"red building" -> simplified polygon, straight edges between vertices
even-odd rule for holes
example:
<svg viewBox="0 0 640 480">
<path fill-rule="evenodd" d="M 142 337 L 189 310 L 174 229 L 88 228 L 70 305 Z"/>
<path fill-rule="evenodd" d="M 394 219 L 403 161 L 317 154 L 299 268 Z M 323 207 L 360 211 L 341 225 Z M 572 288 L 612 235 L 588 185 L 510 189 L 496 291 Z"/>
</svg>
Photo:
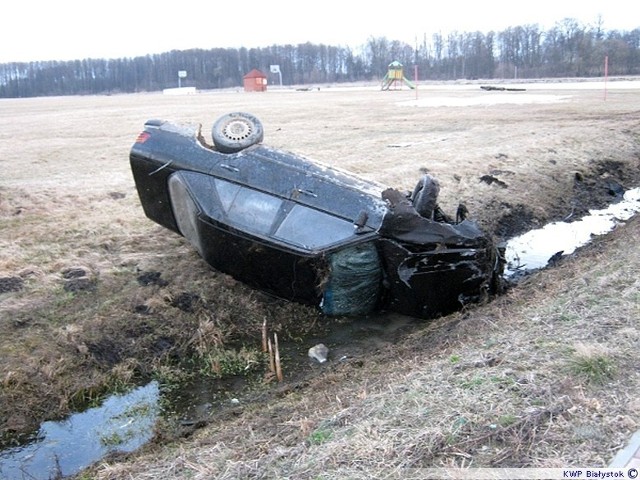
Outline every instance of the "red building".
<svg viewBox="0 0 640 480">
<path fill-rule="evenodd" d="M 244 90 L 248 92 L 262 92 L 267 90 L 267 76 L 263 73 L 257 69 L 253 69 L 243 77 Z"/>
</svg>

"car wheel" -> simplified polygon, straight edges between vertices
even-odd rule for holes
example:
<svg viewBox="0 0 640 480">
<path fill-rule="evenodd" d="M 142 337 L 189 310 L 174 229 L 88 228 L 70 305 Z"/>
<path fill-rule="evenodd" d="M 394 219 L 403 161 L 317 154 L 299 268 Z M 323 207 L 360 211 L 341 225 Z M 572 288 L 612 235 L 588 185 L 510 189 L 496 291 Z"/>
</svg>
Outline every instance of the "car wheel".
<svg viewBox="0 0 640 480">
<path fill-rule="evenodd" d="M 439 183 L 435 178 L 428 174 L 422 177 L 417 184 L 411 197 L 413 205 L 417 212 L 424 218 L 432 219 L 437 206 L 437 198 L 440 190 Z"/>
<path fill-rule="evenodd" d="M 263 140 L 264 133 L 262 125 L 259 119 L 250 114 L 242 112 L 233 112 L 225 115 L 219 118 L 214 124 L 212 130 L 212 136 L 215 147 L 221 152 L 226 153 L 234 153 L 253 145 L 259 143 Z"/>
</svg>

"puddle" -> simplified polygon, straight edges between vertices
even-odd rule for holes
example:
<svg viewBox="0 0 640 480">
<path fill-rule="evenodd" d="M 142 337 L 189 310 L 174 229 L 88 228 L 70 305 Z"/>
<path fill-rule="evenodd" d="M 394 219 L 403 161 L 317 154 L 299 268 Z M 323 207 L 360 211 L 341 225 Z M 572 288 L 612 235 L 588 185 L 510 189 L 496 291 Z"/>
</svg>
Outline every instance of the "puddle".
<svg viewBox="0 0 640 480">
<path fill-rule="evenodd" d="M 246 377 L 234 377 L 219 381 L 203 377 L 194 379 L 190 384 L 181 386 L 179 391 L 164 391 L 155 380 L 124 395 L 112 395 L 99 406 L 70 416 L 61 422 L 43 422 L 33 441 L 20 446 L 0 451 L 0 480 L 59 479 L 74 475 L 112 453 L 135 451 L 151 439 L 154 433 L 154 427 L 161 415 L 177 421 L 180 427 L 191 428 L 207 420 L 219 407 L 239 404 L 243 393 L 248 386 Z M 385 314 L 373 317 L 351 319 L 347 321 L 327 323 L 325 332 L 302 342 L 282 342 L 280 348 L 285 373 L 289 379 L 316 371 L 323 366 L 308 358 L 308 349 L 316 343 L 325 342 L 331 347 L 329 358 L 335 363 L 363 357 L 372 345 L 382 347 L 395 341 L 414 320 L 409 317 Z"/>
<path fill-rule="evenodd" d="M 626 192 L 621 201 L 601 210 L 590 210 L 589 214 L 581 219 L 570 223 L 564 222 L 551 223 L 540 229 L 531 231 L 507 241 L 506 250 L 506 261 L 505 276 L 510 277 L 547 266 L 550 260 L 573 253 L 576 249 L 587 244 L 594 236 L 606 234 L 622 222 L 628 220 L 640 211 L 640 188 L 635 188 Z"/>
<path fill-rule="evenodd" d="M 206 420 L 222 405 L 231 405 L 238 401 L 233 395 L 242 393 L 248 386 L 248 378 L 241 376 L 234 376 L 222 379 L 214 379 L 204 376 L 197 376 L 185 385 L 181 385 L 179 389 L 164 393 L 165 400 L 163 404 L 163 415 L 177 421 L 180 426 L 187 427 L 198 425 L 201 421 Z"/>
<path fill-rule="evenodd" d="M 158 403 L 160 394 L 157 382 L 152 382 L 123 395 L 114 395 L 105 400 L 102 405 L 70 416 L 66 419 L 58 422 L 48 421 L 43 423 L 35 438 L 32 442 L 0 452 L 0 478 L 5 480 L 44 479 L 61 478 L 75 474 L 111 453 L 135 451 L 151 439 L 159 411 Z"/>
</svg>

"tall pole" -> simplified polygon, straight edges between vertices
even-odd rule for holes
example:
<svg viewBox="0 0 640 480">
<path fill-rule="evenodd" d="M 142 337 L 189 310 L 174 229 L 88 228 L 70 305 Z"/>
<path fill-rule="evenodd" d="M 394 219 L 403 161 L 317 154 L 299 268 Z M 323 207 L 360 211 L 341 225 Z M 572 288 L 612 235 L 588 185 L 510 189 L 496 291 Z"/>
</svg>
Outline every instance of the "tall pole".
<svg viewBox="0 0 640 480">
<path fill-rule="evenodd" d="M 607 90 L 608 70 L 608 56 L 605 56 L 604 69 L 604 101 L 606 101 L 607 97 Z"/>
</svg>

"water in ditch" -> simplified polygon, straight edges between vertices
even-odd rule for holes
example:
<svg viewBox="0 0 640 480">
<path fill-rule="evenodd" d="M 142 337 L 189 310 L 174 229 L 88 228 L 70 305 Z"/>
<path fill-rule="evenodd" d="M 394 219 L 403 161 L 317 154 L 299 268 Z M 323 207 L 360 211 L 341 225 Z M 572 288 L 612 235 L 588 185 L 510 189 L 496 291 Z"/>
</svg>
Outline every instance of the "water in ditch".
<svg viewBox="0 0 640 480">
<path fill-rule="evenodd" d="M 75 474 L 111 453 L 135 451 L 152 438 L 157 420 L 161 414 L 161 391 L 156 381 L 126 393 L 111 396 L 99 406 L 73 415 L 59 422 L 44 422 L 34 439 L 27 444 L 0 452 L 0 476 L 3 480 L 46 479 L 64 478 Z M 573 222 L 556 222 L 512 239 L 506 243 L 507 265 L 504 277 L 510 278 L 547 266 L 549 260 L 573 253 L 578 248 L 588 243 L 594 235 L 604 235 L 640 211 L 640 187 L 626 192 L 622 200 L 605 209 L 591 211 L 589 215 Z M 360 319 L 336 325 L 326 338 L 308 339 L 328 342 L 333 345 L 332 361 L 344 361 L 352 356 L 360 356 L 365 349 L 365 344 L 385 343 L 398 334 L 407 326 L 408 319 L 387 317 L 375 319 Z M 194 386 L 173 399 L 171 403 L 181 403 L 175 409 L 185 414 L 185 422 L 208 415 L 213 407 L 213 396 L 220 397 L 220 385 L 203 383 Z M 318 368 L 310 364 L 304 365 L 306 352 L 287 352 L 292 362 L 299 363 L 301 371 L 307 368 Z M 224 387 L 231 390 L 241 387 L 228 384 Z"/>
<path fill-rule="evenodd" d="M 608 233 L 621 223 L 628 220 L 640 211 L 640 188 L 635 188 L 626 192 L 621 200 L 604 209 L 590 211 L 589 215 L 573 222 L 557 222 L 551 223 L 539 229 L 530 231 L 522 235 L 509 240 L 506 245 L 506 257 L 507 263 L 504 274 L 507 278 L 516 276 L 545 267 L 551 262 L 567 255 L 574 253 L 576 249 L 585 245 L 595 236 Z"/>
<path fill-rule="evenodd" d="M 219 380 L 203 377 L 181 387 L 179 391 L 167 392 L 155 381 L 124 394 L 116 394 L 107 398 L 101 405 L 70 416 L 64 420 L 43 422 L 33 439 L 23 445 L 0 451 L 0 480 L 24 480 L 28 479 L 49 480 L 65 478 L 76 474 L 112 453 L 133 452 L 151 440 L 154 435 L 157 422 L 162 416 L 186 431 L 208 421 L 223 406 L 234 408 L 242 405 L 242 394 L 246 391 L 247 381 L 243 376 Z M 400 338 L 403 330 L 412 324 L 410 318 L 392 314 L 337 322 L 321 337 L 305 339 L 304 345 L 282 341 L 280 351 L 288 380 L 320 371 L 327 366 L 310 360 L 307 355 L 307 349 L 322 340 L 332 346 L 330 358 L 332 362 L 342 362 L 363 357 L 372 345 L 382 347 Z"/>
<path fill-rule="evenodd" d="M 135 451 L 151 439 L 160 410 L 159 405 L 160 394 L 157 382 L 153 382 L 124 394 L 113 395 L 105 400 L 99 407 L 91 408 L 83 412 L 74 414 L 61 421 L 47 421 L 42 423 L 34 439 L 29 443 L 0 452 L 0 479 L 7 480 L 42 479 L 42 480 L 63 478 L 75 474 L 111 453 Z"/>
</svg>

